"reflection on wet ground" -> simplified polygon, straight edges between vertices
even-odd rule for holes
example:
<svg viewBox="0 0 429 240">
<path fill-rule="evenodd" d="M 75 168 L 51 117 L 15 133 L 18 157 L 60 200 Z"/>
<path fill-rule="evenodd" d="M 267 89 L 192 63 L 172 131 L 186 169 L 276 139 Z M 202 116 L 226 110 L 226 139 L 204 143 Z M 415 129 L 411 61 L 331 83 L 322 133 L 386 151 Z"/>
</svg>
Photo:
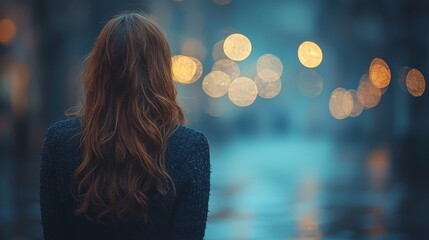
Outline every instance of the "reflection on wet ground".
<svg viewBox="0 0 429 240">
<path fill-rule="evenodd" d="M 416 209 L 408 206 L 418 203 L 424 204 L 424 199 L 416 200 L 413 196 L 413 189 L 395 178 L 393 150 L 385 146 L 367 146 L 356 144 L 339 143 L 327 138 L 316 138 L 290 137 L 286 138 L 256 139 L 252 138 L 233 141 L 223 146 L 211 144 L 212 170 L 212 187 L 209 216 L 206 239 L 375 239 L 426 239 L 420 229 L 407 221 L 420 216 L 419 222 L 427 218 L 427 213 L 409 212 Z M 38 160 L 18 163 L 3 158 L 0 162 L 0 239 L 42 239 L 38 200 Z M 415 231 L 417 238 L 409 238 L 414 226 L 419 231 Z M 404 211 L 407 218 L 403 219 Z"/>
<path fill-rule="evenodd" d="M 210 215 L 206 239 L 405 239 L 405 235 L 395 226 L 396 210 L 403 194 L 401 187 L 390 182 L 390 150 L 384 147 L 365 150 L 360 146 L 345 146 L 339 147 L 332 140 L 324 138 L 288 138 L 284 139 L 241 140 L 222 148 L 212 147 L 212 158 L 213 170 L 212 181 L 213 189 L 211 194 Z"/>
</svg>

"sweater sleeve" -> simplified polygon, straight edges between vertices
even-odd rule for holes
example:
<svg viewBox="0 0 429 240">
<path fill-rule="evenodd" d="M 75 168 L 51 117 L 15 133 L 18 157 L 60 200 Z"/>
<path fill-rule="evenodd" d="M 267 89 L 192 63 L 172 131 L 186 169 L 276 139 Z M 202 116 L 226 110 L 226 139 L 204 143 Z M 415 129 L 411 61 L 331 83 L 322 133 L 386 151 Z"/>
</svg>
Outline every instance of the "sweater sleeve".
<svg viewBox="0 0 429 240">
<path fill-rule="evenodd" d="M 48 130 L 44 141 L 41 159 L 40 172 L 40 197 L 41 215 L 44 237 L 46 240 L 53 239 L 64 239 L 64 221 L 63 208 L 60 202 L 60 195 L 58 187 L 58 182 L 57 169 L 54 163 L 56 157 L 55 150 L 56 146 L 55 145 L 56 138 L 54 132 L 54 130 L 51 126 Z"/>
<path fill-rule="evenodd" d="M 172 233 L 172 239 L 200 240 L 204 237 L 207 219 L 210 187 L 210 175 L 211 173 L 209 148 L 207 140 L 204 135 L 201 134 L 195 144 L 190 157 L 190 166 L 188 166 L 192 172 L 189 183 L 183 192 L 176 198 L 174 206 L 174 215 Z"/>
</svg>

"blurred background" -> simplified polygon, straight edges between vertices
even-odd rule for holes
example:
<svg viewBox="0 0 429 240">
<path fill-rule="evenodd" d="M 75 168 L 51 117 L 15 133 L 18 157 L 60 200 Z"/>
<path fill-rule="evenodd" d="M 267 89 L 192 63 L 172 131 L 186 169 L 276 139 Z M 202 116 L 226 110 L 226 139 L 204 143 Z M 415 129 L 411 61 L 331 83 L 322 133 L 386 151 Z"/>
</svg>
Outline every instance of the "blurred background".
<svg viewBox="0 0 429 240">
<path fill-rule="evenodd" d="M 211 145 L 212 183 L 206 239 L 429 239 L 429 139 L 429 98 L 425 90 L 425 76 L 429 76 L 429 2 L 413 0 L 319 0 L 271 0 L 267 1 L 245 0 L 77 0 L 69 1 L 47 0 L 0 0 L 0 239 L 42 239 L 38 190 L 40 155 L 46 128 L 55 121 L 63 119 L 65 110 L 81 103 L 83 58 L 89 51 L 102 26 L 116 14 L 126 10 L 141 10 L 158 20 L 170 42 L 173 54 L 173 70 L 181 104 L 186 113 L 188 125 L 205 133 Z"/>
</svg>

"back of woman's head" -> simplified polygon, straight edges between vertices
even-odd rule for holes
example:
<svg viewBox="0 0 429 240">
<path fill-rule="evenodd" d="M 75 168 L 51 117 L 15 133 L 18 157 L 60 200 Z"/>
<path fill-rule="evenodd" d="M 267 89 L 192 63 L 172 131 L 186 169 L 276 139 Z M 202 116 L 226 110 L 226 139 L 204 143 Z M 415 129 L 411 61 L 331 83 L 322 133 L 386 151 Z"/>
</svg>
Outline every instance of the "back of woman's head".
<svg viewBox="0 0 429 240">
<path fill-rule="evenodd" d="M 176 93 L 171 74 L 171 55 L 168 42 L 154 21 L 138 13 L 127 13 L 118 16 L 108 22 L 102 30 L 86 60 L 83 81 L 85 92 L 83 106 L 78 114 L 82 124 L 81 147 L 83 151 L 82 161 L 75 171 L 74 175 L 79 184 L 77 195 L 80 204 L 76 213 L 99 219 L 108 216 L 127 219 L 140 217 L 147 218 L 149 209 L 149 191 L 154 190 L 163 195 L 174 191 L 174 185 L 164 165 L 164 155 L 167 140 L 178 124 L 182 123 L 184 118 L 182 111 L 176 102 Z"/>
</svg>

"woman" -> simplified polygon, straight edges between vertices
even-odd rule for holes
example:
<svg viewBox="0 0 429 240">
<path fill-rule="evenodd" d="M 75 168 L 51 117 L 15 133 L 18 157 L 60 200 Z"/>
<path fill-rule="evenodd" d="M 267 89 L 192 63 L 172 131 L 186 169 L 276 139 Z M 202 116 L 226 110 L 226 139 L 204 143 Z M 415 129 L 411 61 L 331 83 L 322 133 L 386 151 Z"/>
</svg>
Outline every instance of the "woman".
<svg viewBox="0 0 429 240">
<path fill-rule="evenodd" d="M 136 13 L 120 15 L 109 21 L 98 36 L 93 49 L 87 57 L 83 79 L 85 94 L 82 108 L 69 119 L 54 123 L 48 129 L 44 144 L 41 165 L 40 195 L 42 219 L 45 239 L 202 239 L 205 231 L 210 185 L 210 167 L 208 143 L 203 134 L 182 125 L 184 118 L 182 111 L 176 102 L 176 94 L 171 75 L 171 55 L 168 43 L 158 26 L 151 19 Z"/>
</svg>

